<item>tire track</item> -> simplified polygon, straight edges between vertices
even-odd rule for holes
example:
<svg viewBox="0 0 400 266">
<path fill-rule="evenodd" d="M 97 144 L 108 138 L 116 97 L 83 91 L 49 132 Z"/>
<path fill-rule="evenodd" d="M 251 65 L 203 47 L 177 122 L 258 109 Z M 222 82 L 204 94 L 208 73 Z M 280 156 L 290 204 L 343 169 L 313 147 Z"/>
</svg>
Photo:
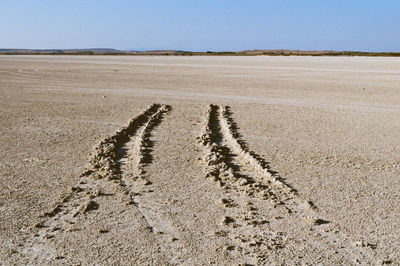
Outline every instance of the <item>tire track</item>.
<svg viewBox="0 0 400 266">
<path fill-rule="evenodd" d="M 106 137 L 94 146 L 93 150 L 77 185 L 70 188 L 70 192 L 54 205 L 55 207 L 41 215 L 42 221 L 34 225 L 34 236 L 26 242 L 21 253 L 33 260 L 47 261 L 55 257 L 54 248 L 51 242 L 58 234 L 72 232 L 76 229 L 75 223 L 87 219 L 86 214 L 103 207 L 98 202 L 104 202 L 104 208 L 109 208 L 110 201 L 115 201 L 126 208 L 133 205 L 142 217 L 142 230 L 152 234 L 153 230 L 140 210 L 134 200 L 135 196 L 147 192 L 143 187 L 152 184 L 144 177 L 146 165 L 152 163 L 151 153 L 154 142 L 150 140 L 152 130 L 161 122 L 163 117 L 170 109 L 169 105 L 152 104 L 142 113 L 131 120 L 127 125 L 111 135 Z M 53 250 L 51 253 L 45 250 Z"/>
<path fill-rule="evenodd" d="M 98 179 L 106 179 L 110 180 L 117 179 L 121 179 L 122 169 L 129 159 L 130 149 L 131 151 L 133 147 L 140 159 L 139 164 L 140 162 L 145 163 L 142 159 L 142 157 L 146 156 L 145 150 L 140 151 L 140 145 L 145 145 L 149 140 L 148 136 L 149 132 L 162 117 L 162 114 L 168 111 L 170 107 L 165 105 L 152 104 L 141 114 L 131 120 L 126 127 L 121 128 L 119 131 L 103 139 L 99 144 L 94 147 L 94 151 L 89 158 L 89 162 L 86 166 L 86 170 L 81 176 L 89 176 Z M 139 138 L 133 138 L 138 134 Z M 137 147 L 135 149 L 135 143 Z M 137 139 L 140 141 L 135 141 Z"/>
<path fill-rule="evenodd" d="M 262 183 L 258 183 L 249 174 L 245 174 L 240 171 L 240 166 L 235 158 L 236 156 L 229 147 L 224 137 L 222 128 L 220 107 L 215 105 L 210 105 L 206 113 L 206 124 L 203 135 L 201 135 L 199 139 L 205 150 L 204 160 L 208 166 L 207 169 L 206 177 L 211 179 L 224 191 L 224 197 L 217 203 L 222 205 L 226 208 L 226 212 L 224 216 L 221 220 L 221 231 L 214 233 L 218 236 L 231 238 L 232 244 L 226 247 L 226 250 L 230 251 L 234 257 L 243 257 L 245 264 L 256 264 L 260 262 L 263 255 L 261 250 L 275 250 L 283 247 L 284 238 L 277 233 L 273 231 L 268 222 L 268 218 L 258 212 L 257 203 L 260 199 L 265 200 L 276 197 L 272 190 Z"/>
<path fill-rule="evenodd" d="M 270 169 L 268 165 L 260 156 L 249 150 L 247 144 L 241 139 L 237 126 L 232 117 L 229 107 L 220 105 L 209 105 L 206 115 L 207 120 L 203 134 L 199 138 L 205 152 L 204 160 L 207 165 L 206 177 L 211 178 L 224 191 L 225 198 L 221 199 L 221 203 L 226 207 L 226 214 L 222 220 L 222 224 L 225 228 L 224 234 L 229 236 L 235 244 L 230 249 L 244 255 L 248 263 L 262 264 L 267 262 L 270 251 L 284 249 L 290 237 L 287 232 L 274 231 L 270 222 L 274 216 L 284 222 L 293 219 L 304 226 L 311 226 L 312 237 L 335 250 L 342 260 L 348 260 L 352 263 L 374 263 L 374 257 L 370 252 L 373 245 L 359 245 L 343 233 L 332 223 L 324 219 L 319 218 L 318 210 L 311 201 L 305 200 L 300 197 L 295 189 L 288 184 L 275 172 Z M 316 250 L 320 249 L 319 244 L 312 244 Z"/>
</svg>

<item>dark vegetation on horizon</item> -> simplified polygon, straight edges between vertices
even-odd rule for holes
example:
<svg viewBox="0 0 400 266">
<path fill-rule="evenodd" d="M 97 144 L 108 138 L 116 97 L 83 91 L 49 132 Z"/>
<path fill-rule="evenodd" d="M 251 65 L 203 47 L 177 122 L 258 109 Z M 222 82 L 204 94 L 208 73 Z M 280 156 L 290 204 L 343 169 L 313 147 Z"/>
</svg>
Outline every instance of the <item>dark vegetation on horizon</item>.
<svg viewBox="0 0 400 266">
<path fill-rule="evenodd" d="M 0 49 L 0 54 L 25 55 L 35 55 L 39 54 L 44 55 L 171 55 L 178 56 L 182 55 L 191 56 L 201 56 L 208 55 L 212 56 L 216 55 L 237 56 L 251 56 L 258 55 L 281 56 L 370 56 L 393 57 L 400 57 L 400 52 L 373 52 L 351 51 L 313 51 L 291 50 L 254 50 L 232 51 L 221 51 L 217 52 L 213 51 L 198 52 L 177 50 L 153 50 L 143 51 L 121 50 L 105 48 L 95 48 L 93 49 L 15 49 Z"/>
</svg>

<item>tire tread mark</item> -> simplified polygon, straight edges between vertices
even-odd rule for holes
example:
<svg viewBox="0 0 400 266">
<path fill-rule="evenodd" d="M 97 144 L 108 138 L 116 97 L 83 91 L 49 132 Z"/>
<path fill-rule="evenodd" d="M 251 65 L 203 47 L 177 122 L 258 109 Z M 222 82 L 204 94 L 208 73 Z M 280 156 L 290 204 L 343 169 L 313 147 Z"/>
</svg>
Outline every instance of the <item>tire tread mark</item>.
<svg viewBox="0 0 400 266">
<path fill-rule="evenodd" d="M 323 241 L 342 250 L 343 253 L 347 254 L 347 258 L 353 258 L 352 262 L 373 262 L 374 256 L 367 250 L 354 245 L 350 238 L 338 229 L 336 225 L 318 217 L 318 211 L 315 205 L 310 201 L 301 199 L 296 190 L 288 184 L 275 172 L 271 170 L 266 162 L 259 156 L 255 153 L 249 150 L 248 146 L 238 132 L 238 128 L 232 117 L 232 114 L 228 106 L 210 104 L 206 112 L 207 121 L 205 127 L 204 132 L 199 138 L 202 145 L 205 150 L 205 160 L 208 166 L 206 176 L 213 179 L 220 187 L 228 188 L 233 187 L 238 191 L 243 192 L 251 198 L 261 194 L 260 200 L 269 199 L 272 204 L 276 206 L 281 206 L 286 209 L 288 215 L 292 215 L 314 226 L 316 234 L 322 236 Z M 241 168 L 249 169 L 253 176 L 253 178 L 241 175 Z M 243 179 L 242 185 L 238 180 Z"/>
<path fill-rule="evenodd" d="M 106 137 L 93 147 L 93 151 L 90 155 L 86 166 L 86 170 L 80 175 L 80 180 L 77 185 L 71 187 L 67 195 L 62 197 L 60 201 L 56 202 L 54 207 L 50 210 L 41 215 L 42 220 L 33 227 L 35 232 L 32 238 L 28 239 L 22 248 L 21 253 L 26 255 L 32 263 L 35 259 L 41 259 L 46 261 L 52 258 L 37 253 L 37 251 L 49 248 L 47 243 L 51 243 L 52 239 L 61 232 L 68 231 L 68 227 L 76 222 L 78 217 L 96 209 L 100 207 L 95 200 L 98 197 L 112 197 L 126 203 L 127 209 L 130 206 L 136 206 L 143 219 L 144 230 L 153 233 L 152 229 L 139 207 L 135 205 L 134 198 L 135 194 L 127 183 L 131 185 L 137 181 L 145 180 L 143 176 L 145 165 L 151 163 L 151 148 L 153 144 L 150 139 L 152 130 L 161 122 L 164 114 L 170 111 L 170 105 L 152 104 L 143 112 L 134 118 L 124 127 L 120 129 L 113 134 Z M 127 157 L 128 163 L 136 162 L 128 168 L 120 159 Z M 114 192 L 110 194 L 103 193 L 102 188 L 109 187 Z M 125 144 L 133 140 L 132 145 L 127 149 L 122 149 Z M 148 182 L 141 182 L 143 186 Z M 131 152 L 132 149 L 137 152 Z"/>
</svg>

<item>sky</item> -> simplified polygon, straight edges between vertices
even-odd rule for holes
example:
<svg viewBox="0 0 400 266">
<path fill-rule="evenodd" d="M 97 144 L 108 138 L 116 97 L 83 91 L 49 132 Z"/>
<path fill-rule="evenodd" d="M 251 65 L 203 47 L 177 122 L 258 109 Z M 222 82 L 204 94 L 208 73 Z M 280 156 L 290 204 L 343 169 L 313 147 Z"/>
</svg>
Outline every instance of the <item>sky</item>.
<svg viewBox="0 0 400 266">
<path fill-rule="evenodd" d="M 201 51 L 233 51 L 251 49 L 341 50 L 366 51 L 400 51 L 400 0 L 394 0 L 270 0 L 204 0 L 200 1 L 188 0 L 144 0 L 140 1 L 116 0 L 0 0 L 0 48 L 64 49 L 73 48 L 110 48 L 140 50 L 167 49 Z"/>
</svg>

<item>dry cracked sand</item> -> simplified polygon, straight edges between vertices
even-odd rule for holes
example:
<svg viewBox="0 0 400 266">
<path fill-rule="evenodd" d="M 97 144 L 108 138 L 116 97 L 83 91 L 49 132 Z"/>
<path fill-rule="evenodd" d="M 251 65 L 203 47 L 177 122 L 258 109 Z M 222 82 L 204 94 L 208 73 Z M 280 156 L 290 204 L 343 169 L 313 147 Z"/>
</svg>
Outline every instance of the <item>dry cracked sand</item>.
<svg viewBox="0 0 400 266">
<path fill-rule="evenodd" d="M 239 57 L 21 56 L 0 56 L 0 153 L 0 263 L 4 265 L 113 264 L 182 265 L 265 265 L 330 264 L 353 265 L 400 264 L 400 58 L 332 57 Z"/>
</svg>

